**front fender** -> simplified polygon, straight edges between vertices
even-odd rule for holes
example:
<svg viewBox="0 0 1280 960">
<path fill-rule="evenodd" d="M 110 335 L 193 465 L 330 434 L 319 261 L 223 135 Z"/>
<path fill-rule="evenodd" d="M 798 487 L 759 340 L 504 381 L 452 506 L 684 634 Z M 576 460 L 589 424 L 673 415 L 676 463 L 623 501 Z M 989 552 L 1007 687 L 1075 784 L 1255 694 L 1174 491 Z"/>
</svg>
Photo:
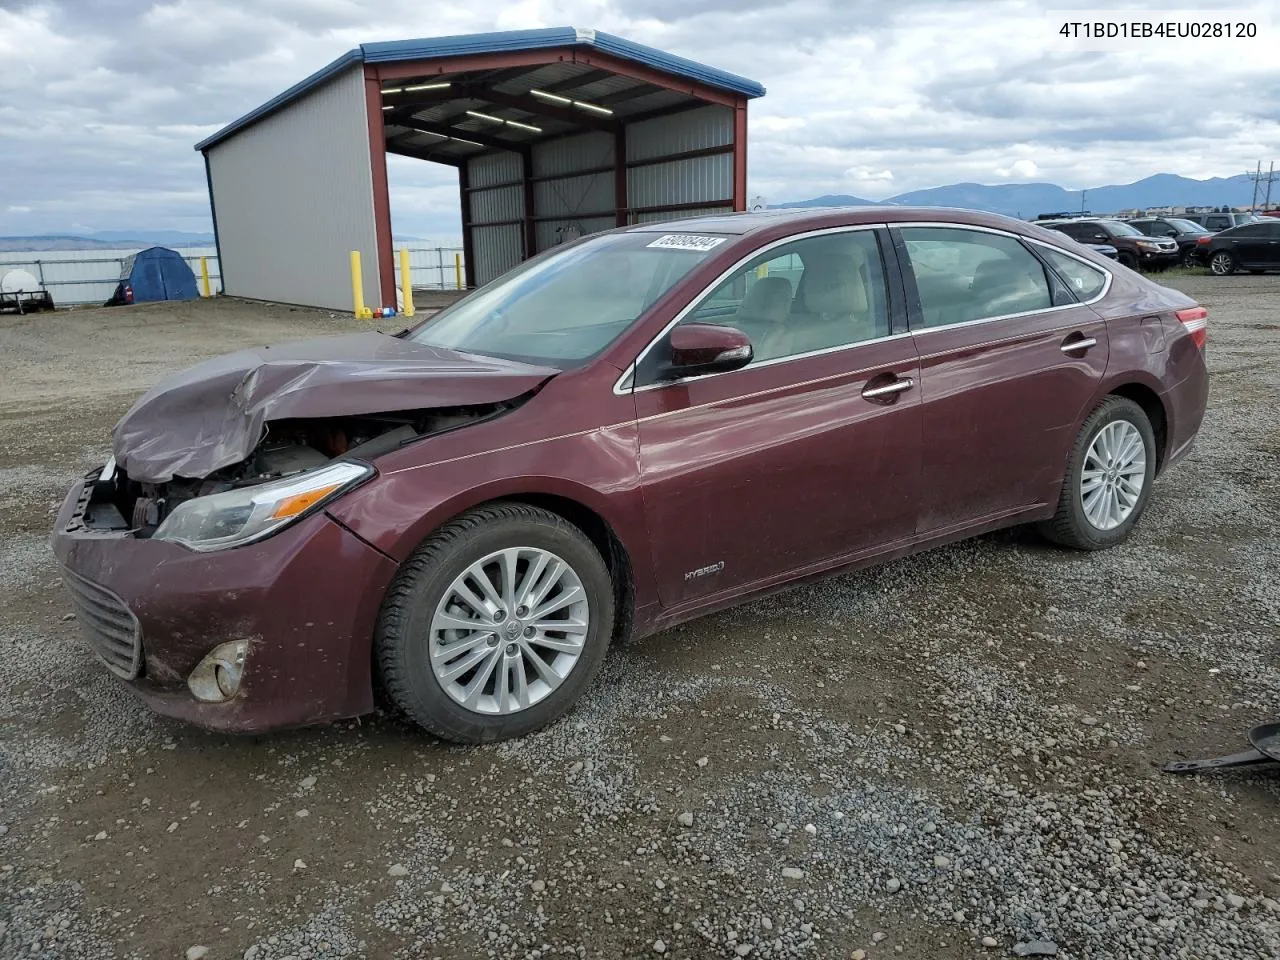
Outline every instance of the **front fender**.
<svg viewBox="0 0 1280 960">
<path fill-rule="evenodd" d="M 395 561 L 402 562 L 437 528 L 467 510 L 492 500 L 537 495 L 550 495 L 571 500 L 599 515 L 612 529 L 630 558 L 638 608 L 656 598 L 651 555 L 640 487 L 637 426 L 633 421 L 576 434 L 527 443 L 386 472 L 333 505 L 329 511 L 332 517 Z"/>
</svg>

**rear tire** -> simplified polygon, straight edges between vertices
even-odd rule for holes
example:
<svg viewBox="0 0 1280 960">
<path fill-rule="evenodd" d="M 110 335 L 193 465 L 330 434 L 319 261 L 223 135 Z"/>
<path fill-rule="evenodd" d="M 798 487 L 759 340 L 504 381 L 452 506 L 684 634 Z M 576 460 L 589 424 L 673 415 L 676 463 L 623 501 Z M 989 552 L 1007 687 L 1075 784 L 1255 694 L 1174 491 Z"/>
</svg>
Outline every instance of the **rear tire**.
<svg viewBox="0 0 1280 960">
<path fill-rule="evenodd" d="M 1041 533 L 1053 543 L 1080 550 L 1106 549 L 1127 539 L 1143 513 L 1155 476 L 1156 446 L 1151 422 L 1140 406 L 1127 398 L 1112 395 L 1103 399 L 1085 421 L 1072 448 L 1055 516 L 1039 526 Z"/>
<path fill-rule="evenodd" d="M 1221 250 L 1212 254 L 1209 261 L 1210 271 L 1217 276 L 1225 276 L 1233 274 L 1238 266 L 1236 259 L 1229 251 Z"/>
<path fill-rule="evenodd" d="M 380 682 L 390 702 L 420 727 L 446 740 L 474 744 L 521 736 L 552 722 L 569 710 L 598 672 L 614 629 L 614 592 L 608 569 L 595 546 L 580 530 L 556 514 L 524 504 L 499 502 L 474 509 L 435 531 L 402 566 L 387 593 L 375 634 L 375 664 Z M 556 609 L 540 612 L 560 599 L 577 597 Z M 488 592 L 476 577 L 487 577 Z"/>
<path fill-rule="evenodd" d="M 1191 269 L 1202 265 L 1200 258 L 1194 248 L 1188 248 L 1183 254 L 1181 260 L 1181 265 L 1185 268 Z"/>
</svg>

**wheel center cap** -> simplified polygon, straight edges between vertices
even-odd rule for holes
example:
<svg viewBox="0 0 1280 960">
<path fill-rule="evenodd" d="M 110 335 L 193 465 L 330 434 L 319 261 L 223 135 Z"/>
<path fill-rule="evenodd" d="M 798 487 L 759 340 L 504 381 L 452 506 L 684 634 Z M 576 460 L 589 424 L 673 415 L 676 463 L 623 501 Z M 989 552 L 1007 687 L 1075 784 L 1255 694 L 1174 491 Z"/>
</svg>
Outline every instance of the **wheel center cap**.
<svg viewBox="0 0 1280 960">
<path fill-rule="evenodd" d="M 507 640 L 515 640 L 520 634 L 522 629 L 520 623 L 515 620 L 509 620 L 504 629 Z"/>
</svg>

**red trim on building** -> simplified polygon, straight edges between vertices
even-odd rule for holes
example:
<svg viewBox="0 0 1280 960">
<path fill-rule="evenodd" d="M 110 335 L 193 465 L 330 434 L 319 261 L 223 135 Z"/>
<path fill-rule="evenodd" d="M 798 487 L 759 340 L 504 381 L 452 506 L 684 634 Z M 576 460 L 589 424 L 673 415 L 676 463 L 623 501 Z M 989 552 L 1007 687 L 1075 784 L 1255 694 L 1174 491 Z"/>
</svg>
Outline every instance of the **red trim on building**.
<svg viewBox="0 0 1280 960">
<path fill-rule="evenodd" d="M 378 282 L 380 301 L 376 306 L 394 306 L 396 302 L 395 266 L 392 233 L 386 154 L 386 140 L 383 119 L 381 85 L 376 66 L 365 65 L 366 107 L 369 137 Z"/>
<path fill-rule="evenodd" d="M 740 99 L 735 106 L 734 124 L 733 185 L 733 210 L 744 212 L 747 208 L 747 104 L 745 100 Z"/>
</svg>

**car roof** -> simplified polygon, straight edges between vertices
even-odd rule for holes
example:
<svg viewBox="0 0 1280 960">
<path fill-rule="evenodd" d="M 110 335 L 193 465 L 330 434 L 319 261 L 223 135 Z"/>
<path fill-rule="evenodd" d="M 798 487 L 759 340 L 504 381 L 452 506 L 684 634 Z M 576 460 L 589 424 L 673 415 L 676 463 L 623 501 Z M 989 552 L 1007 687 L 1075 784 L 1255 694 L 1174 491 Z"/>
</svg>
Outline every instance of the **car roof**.
<svg viewBox="0 0 1280 960">
<path fill-rule="evenodd" d="M 935 221 L 1008 230 L 1024 230 L 1030 225 L 1025 221 L 1006 216 L 961 208 L 887 205 L 808 208 L 775 208 L 759 211 L 717 214 L 631 225 L 622 229 L 626 232 L 647 233 L 698 233 L 744 235 L 766 230 L 789 228 L 790 232 L 800 232 L 810 229 L 880 223 L 928 222 Z"/>
</svg>

